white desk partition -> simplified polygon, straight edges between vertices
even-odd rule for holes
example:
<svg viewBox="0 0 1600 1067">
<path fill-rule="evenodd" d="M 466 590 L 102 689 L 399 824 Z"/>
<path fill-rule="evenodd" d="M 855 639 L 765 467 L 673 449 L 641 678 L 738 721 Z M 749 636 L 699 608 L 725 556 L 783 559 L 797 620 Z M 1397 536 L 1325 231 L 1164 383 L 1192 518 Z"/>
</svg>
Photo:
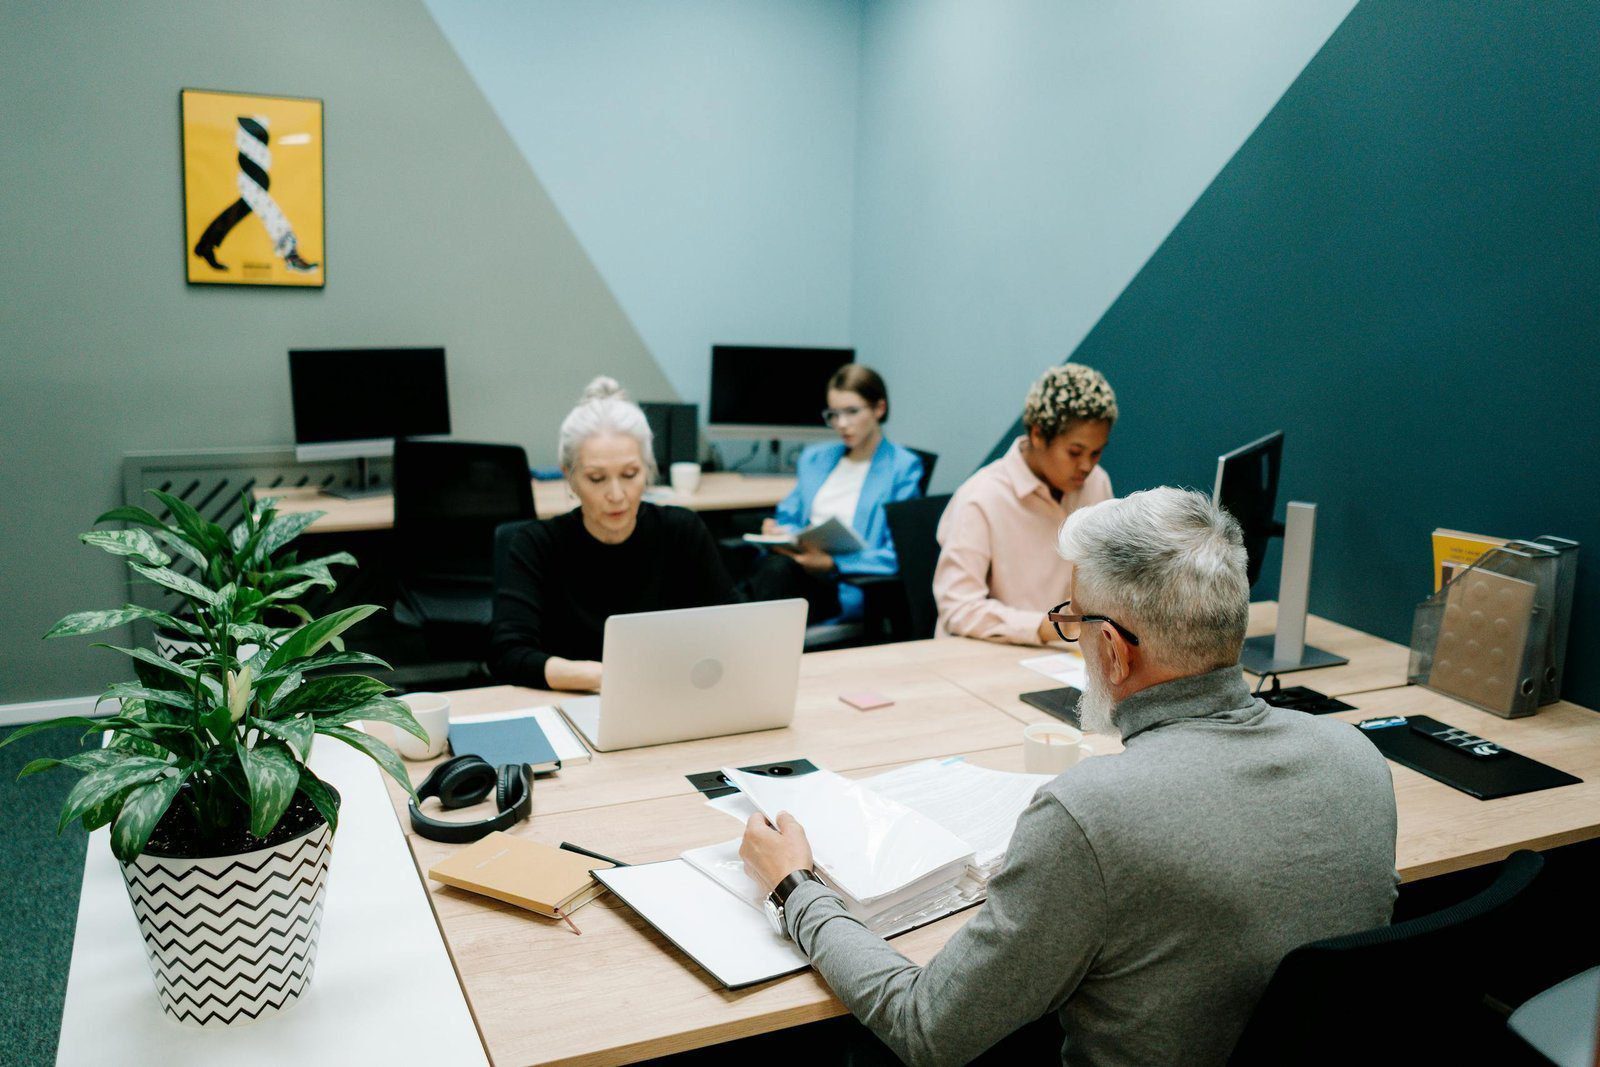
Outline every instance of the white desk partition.
<svg viewBox="0 0 1600 1067">
<path fill-rule="evenodd" d="M 487 1064 L 487 1059 L 420 879 L 376 766 L 340 741 L 318 737 L 311 761 L 317 772 L 339 789 L 344 800 L 334 846 L 315 974 L 303 998 L 282 1013 L 243 1027 L 201 1030 L 173 1021 L 159 1006 L 137 925 L 104 828 L 90 836 L 57 1057 L 57 1065 L 149 1065 L 161 1067 L 292 1064 L 296 1067 L 377 1063 Z"/>
</svg>

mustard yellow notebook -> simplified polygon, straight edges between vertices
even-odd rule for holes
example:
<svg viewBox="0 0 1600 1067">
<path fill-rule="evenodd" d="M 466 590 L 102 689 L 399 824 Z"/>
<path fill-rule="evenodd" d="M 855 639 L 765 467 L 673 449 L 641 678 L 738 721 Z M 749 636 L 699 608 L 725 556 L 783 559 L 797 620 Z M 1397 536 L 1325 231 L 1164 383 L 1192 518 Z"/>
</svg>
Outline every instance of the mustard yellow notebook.
<svg viewBox="0 0 1600 1067">
<path fill-rule="evenodd" d="M 1507 539 L 1440 528 L 1434 531 L 1432 537 L 1435 591 L 1442 589 L 1446 576 L 1446 564 L 1469 566 L 1488 550 L 1505 544 Z"/>
<path fill-rule="evenodd" d="M 483 895 L 554 918 L 565 917 L 605 890 L 590 874 L 591 870 L 612 867 L 610 863 L 501 832 L 494 832 L 431 868 L 429 877 L 450 886 Z"/>
</svg>

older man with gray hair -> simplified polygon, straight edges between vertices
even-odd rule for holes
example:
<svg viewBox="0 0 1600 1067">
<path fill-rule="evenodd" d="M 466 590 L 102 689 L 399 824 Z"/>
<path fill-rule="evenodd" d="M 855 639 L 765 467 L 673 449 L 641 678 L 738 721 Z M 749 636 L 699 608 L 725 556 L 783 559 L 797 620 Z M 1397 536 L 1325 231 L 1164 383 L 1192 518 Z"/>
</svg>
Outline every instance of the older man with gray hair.
<svg viewBox="0 0 1600 1067">
<path fill-rule="evenodd" d="M 1249 617 L 1246 560 L 1238 525 L 1200 493 L 1162 487 L 1074 512 L 1061 530 L 1058 549 L 1076 564 L 1072 598 L 1055 619 L 1067 637 L 1080 636 L 1089 676 L 1081 708 L 1086 729 L 1120 733 L 1125 750 L 1080 763 L 1041 788 L 1016 825 L 1004 868 L 992 881 L 985 907 L 925 966 L 916 966 L 850 916 L 837 896 L 810 875 L 812 857 L 802 829 L 793 818 L 751 819 L 741 851 L 749 871 L 778 900 L 788 931 L 845 1005 L 899 1056 L 911 1064 L 965 1063 L 1023 1025 L 1055 1012 L 1066 1035 L 1060 1058 L 1070 1064 L 1207 1064 L 1224 1062 L 1280 958 L 1302 943 L 1385 924 L 1396 896 L 1394 794 L 1385 759 L 1352 726 L 1270 706 L 1253 697 L 1237 662 Z"/>
</svg>

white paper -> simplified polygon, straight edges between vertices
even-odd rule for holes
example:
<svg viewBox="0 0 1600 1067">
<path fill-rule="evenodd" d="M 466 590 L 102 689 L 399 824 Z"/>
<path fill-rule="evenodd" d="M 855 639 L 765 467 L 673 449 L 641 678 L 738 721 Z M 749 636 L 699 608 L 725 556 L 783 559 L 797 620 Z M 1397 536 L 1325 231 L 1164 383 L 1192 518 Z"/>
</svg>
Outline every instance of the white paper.
<svg viewBox="0 0 1600 1067">
<path fill-rule="evenodd" d="M 899 802 L 883 796 L 862 785 L 825 770 L 784 777 L 760 776 L 729 767 L 721 771 L 769 820 L 786 810 L 804 826 L 819 869 L 845 895 L 866 906 L 906 890 L 952 880 L 974 859 L 973 848 L 945 827 Z"/>
<path fill-rule="evenodd" d="M 879 794 L 902 803 L 948 829 L 974 849 L 977 867 L 987 876 L 997 868 L 1006 851 L 1017 820 L 1040 787 L 1053 779 L 1049 776 L 996 771 L 971 765 L 960 759 L 940 761 L 928 760 L 896 769 L 864 780 L 863 784 Z"/>
<path fill-rule="evenodd" d="M 808 968 L 810 962 L 793 942 L 776 934 L 764 913 L 723 889 L 686 861 L 676 860 L 596 871 L 596 876 L 625 903 L 730 990 Z"/>
<path fill-rule="evenodd" d="M 734 792 L 720 797 L 711 799 L 706 801 L 707 806 L 730 816 L 743 824 L 747 823 L 750 817 L 757 814 L 757 810 L 751 802 L 740 792 Z"/>
<path fill-rule="evenodd" d="M 1069 686 L 1083 690 L 1087 684 L 1085 662 L 1080 654 L 1069 652 L 1048 655 L 1022 660 L 1020 665 L 1055 680 L 1064 686 Z"/>
</svg>

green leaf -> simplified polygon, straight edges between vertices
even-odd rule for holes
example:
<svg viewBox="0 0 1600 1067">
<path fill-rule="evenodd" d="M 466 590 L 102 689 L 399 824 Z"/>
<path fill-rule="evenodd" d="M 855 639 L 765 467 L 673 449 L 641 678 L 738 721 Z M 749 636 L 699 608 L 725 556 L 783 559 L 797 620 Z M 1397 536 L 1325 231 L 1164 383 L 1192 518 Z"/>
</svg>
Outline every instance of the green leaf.
<svg viewBox="0 0 1600 1067">
<path fill-rule="evenodd" d="M 299 760 L 303 762 L 308 759 L 314 735 L 314 720 L 309 717 L 301 717 L 280 721 L 257 718 L 251 720 L 252 725 L 263 732 L 284 740 L 296 754 Z"/>
<path fill-rule="evenodd" d="M 92 647 L 104 648 L 119 652 L 158 670 L 163 671 L 185 682 L 192 682 L 195 677 L 195 671 L 178 663 L 165 658 L 151 650 L 143 648 L 128 648 L 97 642 Z"/>
<path fill-rule="evenodd" d="M 157 567 L 164 567 L 172 562 L 172 558 L 162 550 L 154 538 L 142 529 L 135 527 L 123 530 L 91 531 L 80 535 L 80 540 L 84 543 L 96 546 L 113 555 L 134 558 Z"/>
<path fill-rule="evenodd" d="M 226 546 L 226 534 L 221 527 L 204 519 L 197 510 L 185 501 L 168 493 L 153 489 L 148 491 L 163 503 L 171 513 L 178 527 L 189 542 L 208 556 L 217 555 Z"/>
<path fill-rule="evenodd" d="M 54 729 L 71 728 L 87 728 L 95 730 L 105 730 L 105 723 L 113 717 L 95 718 L 79 716 L 69 716 L 21 726 L 5 737 L 0 739 L 0 748 L 34 734 Z"/>
<path fill-rule="evenodd" d="M 408 706 L 403 701 L 386 697 L 380 697 L 357 706 L 327 717 L 319 717 L 316 721 L 318 727 L 339 726 L 361 721 L 384 722 L 398 726 L 419 740 L 426 742 L 428 738 L 426 731 L 421 727 Z"/>
<path fill-rule="evenodd" d="M 293 632 L 274 653 L 267 665 L 269 670 L 289 664 L 314 654 L 339 634 L 381 609 L 375 605 L 356 605 L 330 614 L 305 624 Z"/>
<path fill-rule="evenodd" d="M 330 590 L 335 589 L 336 583 L 330 578 L 324 579 L 311 579 L 305 580 L 268 594 L 265 599 L 270 602 L 274 602 L 293 599 L 300 596 L 313 587 L 320 586 Z"/>
<path fill-rule="evenodd" d="M 58 766 L 66 766 L 80 770 L 89 771 L 119 762 L 123 757 L 112 749 L 92 749 L 63 759 L 49 758 L 39 758 L 31 761 L 18 773 L 18 779 Z"/>
<path fill-rule="evenodd" d="M 107 797 L 102 801 L 92 806 L 83 813 L 81 820 L 84 829 L 91 832 L 111 823 L 119 813 L 127 797 L 137 786 L 130 786 Z"/>
<path fill-rule="evenodd" d="M 299 790 L 306 795 L 327 822 L 331 831 L 336 832 L 339 807 L 339 797 L 307 767 L 301 766 L 300 771 Z"/>
<path fill-rule="evenodd" d="M 364 753 L 371 758 L 415 799 L 416 793 L 406 769 L 398 754 L 388 745 L 364 733 L 346 726 L 323 727 L 319 724 L 317 732 L 336 738 Z"/>
<path fill-rule="evenodd" d="M 310 525 L 327 513 L 314 510 L 305 512 L 277 516 L 262 530 L 260 539 L 256 546 L 254 556 L 264 560 L 296 538 Z"/>
<path fill-rule="evenodd" d="M 351 666 L 373 666 L 385 669 L 392 669 L 390 664 L 378 656 L 361 652 L 339 652 L 323 655 L 297 664 L 292 668 L 286 668 L 258 675 L 258 682 L 267 682 L 297 672 L 303 673 L 332 667 Z"/>
<path fill-rule="evenodd" d="M 308 712 L 319 716 L 339 712 L 363 703 L 376 696 L 389 692 L 393 688 L 378 680 L 358 675 L 338 675 L 311 679 L 278 700 L 271 709 L 271 718 L 278 719 Z"/>
<path fill-rule="evenodd" d="M 130 862 L 142 852 L 153 830 L 172 803 L 188 774 L 183 772 L 140 786 L 129 793 L 122 805 L 112 829 L 111 839 L 113 854 L 122 862 Z"/>
<path fill-rule="evenodd" d="M 109 749 L 115 754 L 116 760 L 88 772 L 73 785 L 63 805 L 58 826 L 58 833 L 92 806 L 99 803 L 115 792 L 151 781 L 166 773 L 171 764 L 166 760 Z"/>
<path fill-rule="evenodd" d="M 76 636 L 101 632 L 123 626 L 137 620 L 149 617 L 153 613 L 148 609 L 128 606 L 120 609 L 76 612 L 62 618 L 43 635 L 45 639 L 67 636 Z"/>
<path fill-rule="evenodd" d="M 250 796 L 250 831 L 258 837 L 265 838 L 279 822 L 290 803 L 299 784 L 299 765 L 287 747 L 277 742 L 267 742 L 252 748 L 240 744 L 236 751 L 249 786 Z"/>
<path fill-rule="evenodd" d="M 111 685 L 99 699 L 103 701 L 107 699 L 133 699 L 175 707 L 190 711 L 195 711 L 193 699 L 190 694 L 176 690 L 155 689 L 134 683 L 123 682 Z"/>
<path fill-rule="evenodd" d="M 207 566 L 206 556 L 198 549 L 176 534 L 166 529 L 158 529 L 152 534 L 156 539 L 186 558 L 195 566 L 203 571 Z"/>
<path fill-rule="evenodd" d="M 130 568 L 142 576 L 160 585 L 210 606 L 215 606 L 217 602 L 217 594 L 192 579 L 166 568 L 154 568 L 135 563 L 131 563 Z"/>
<path fill-rule="evenodd" d="M 95 520 L 96 525 L 107 522 L 129 522 L 162 530 L 169 529 L 167 525 L 148 511 L 138 506 L 120 506 L 104 513 Z"/>
</svg>

